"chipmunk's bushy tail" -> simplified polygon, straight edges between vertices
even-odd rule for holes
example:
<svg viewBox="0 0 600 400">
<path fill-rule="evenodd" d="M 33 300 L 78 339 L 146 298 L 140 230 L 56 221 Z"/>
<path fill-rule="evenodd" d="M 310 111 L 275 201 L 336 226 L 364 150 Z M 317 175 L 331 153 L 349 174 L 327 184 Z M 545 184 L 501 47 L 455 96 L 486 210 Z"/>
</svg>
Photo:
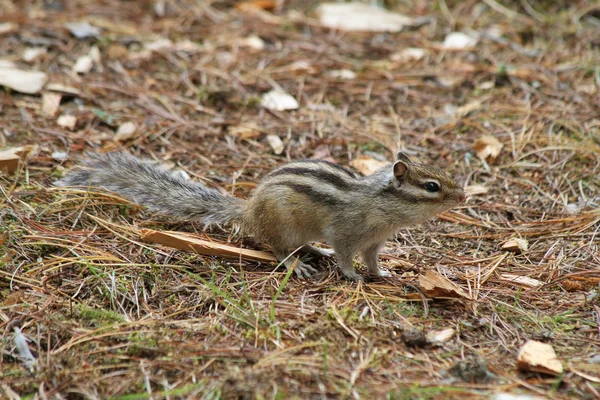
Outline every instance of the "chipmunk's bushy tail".
<svg viewBox="0 0 600 400">
<path fill-rule="evenodd" d="M 183 177 L 164 168 L 139 159 L 127 153 L 119 152 L 101 154 L 93 154 L 76 169 L 71 171 L 62 179 L 54 183 L 59 186 L 89 186 L 101 188 L 114 192 L 146 207 L 151 211 L 185 220 L 198 220 L 206 225 L 215 224 L 241 224 L 243 214 L 243 200 L 230 195 L 225 195 L 216 190 L 188 180 Z"/>
</svg>

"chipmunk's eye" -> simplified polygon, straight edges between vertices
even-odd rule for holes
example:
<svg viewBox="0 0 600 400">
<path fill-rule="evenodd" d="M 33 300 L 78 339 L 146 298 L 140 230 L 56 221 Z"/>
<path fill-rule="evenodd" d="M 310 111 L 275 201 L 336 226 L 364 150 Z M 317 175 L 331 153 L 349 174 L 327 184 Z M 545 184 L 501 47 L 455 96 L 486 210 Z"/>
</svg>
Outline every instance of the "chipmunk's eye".
<svg viewBox="0 0 600 400">
<path fill-rule="evenodd" d="M 439 184 L 435 182 L 428 182 L 424 184 L 424 186 L 425 190 L 429 192 L 439 192 L 440 190 L 441 189 Z"/>
</svg>

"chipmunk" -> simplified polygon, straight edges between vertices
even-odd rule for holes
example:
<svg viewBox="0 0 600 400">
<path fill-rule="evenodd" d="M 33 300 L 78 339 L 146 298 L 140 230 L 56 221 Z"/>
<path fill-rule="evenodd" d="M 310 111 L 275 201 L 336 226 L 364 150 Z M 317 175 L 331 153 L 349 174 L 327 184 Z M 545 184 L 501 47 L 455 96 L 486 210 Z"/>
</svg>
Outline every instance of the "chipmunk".
<svg viewBox="0 0 600 400">
<path fill-rule="evenodd" d="M 335 255 L 341 272 L 350 280 L 361 280 L 362 276 L 355 271 L 352 258 L 360 252 L 369 272 L 381 276 L 389 276 L 387 272 L 379 269 L 377 262 L 379 252 L 386 240 L 401 228 L 414 226 L 465 201 L 465 192 L 455 181 L 438 168 L 413 162 L 402 152 L 397 153 L 396 161 L 368 176 L 361 176 L 343 166 L 323 160 L 309 159 L 287 163 L 268 173 L 261 181 L 247 200 L 224 194 L 203 184 L 187 180 L 179 174 L 122 152 L 91 155 L 78 169 L 71 171 L 56 184 L 60 186 L 91 186 L 106 189 L 147 207 L 150 211 L 206 224 L 232 224 L 240 226 L 242 235 L 251 235 L 270 246 L 276 257 L 289 269 L 293 267 L 298 277 L 309 278 L 316 270 L 290 254 L 291 250 L 301 247 L 303 251 L 319 256 Z M 320 249 L 311 245 L 313 241 L 324 241 L 333 247 L 333 251 Z"/>
</svg>

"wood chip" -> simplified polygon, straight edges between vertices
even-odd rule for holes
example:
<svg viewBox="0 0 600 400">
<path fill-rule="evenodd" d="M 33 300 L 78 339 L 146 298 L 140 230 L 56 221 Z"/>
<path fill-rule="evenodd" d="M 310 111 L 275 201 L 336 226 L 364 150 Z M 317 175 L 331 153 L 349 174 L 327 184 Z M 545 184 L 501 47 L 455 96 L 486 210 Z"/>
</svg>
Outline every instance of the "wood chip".
<svg viewBox="0 0 600 400">
<path fill-rule="evenodd" d="M 62 127 L 67 129 L 72 130 L 75 128 L 77 122 L 77 118 L 76 116 L 64 114 L 64 115 L 59 116 L 57 120 L 57 124 Z"/>
<path fill-rule="evenodd" d="M 4 86 L 19 92 L 29 94 L 34 94 L 39 92 L 43 88 L 47 81 L 48 77 L 46 73 L 40 71 L 22 70 L 17 68 L 7 67 L 0 67 L 0 86 Z"/>
<path fill-rule="evenodd" d="M 20 162 L 22 162 L 33 150 L 35 146 L 23 146 L 17 147 L 4 149 L 0 151 L 0 173 L 10 173 L 15 171 L 18 167 Z"/>
<path fill-rule="evenodd" d="M 504 282 L 510 283 L 527 288 L 536 288 L 541 286 L 545 283 L 538 280 L 530 277 L 511 274 L 501 274 L 498 279 Z"/>
<path fill-rule="evenodd" d="M 48 117 L 53 117 L 57 114 L 60 104 L 62 98 L 62 94 L 58 93 L 48 92 L 42 93 L 42 110 L 44 114 Z"/>
<path fill-rule="evenodd" d="M 557 358 L 555 351 L 551 345 L 531 340 L 523 345 L 519 351 L 517 362 L 517 366 L 520 370 L 525 371 L 539 372 L 553 375 L 557 375 L 563 373 L 563 367 L 561 362 Z"/>
<path fill-rule="evenodd" d="M 456 298 L 471 299 L 471 297 L 465 293 L 462 289 L 445 277 L 432 270 L 427 270 L 424 275 L 419 275 L 419 284 L 424 294 L 430 298 Z"/>
<path fill-rule="evenodd" d="M 362 156 L 350 162 L 350 165 L 362 174 L 367 176 L 372 174 L 376 171 L 390 163 L 382 161 L 366 156 Z"/>
<path fill-rule="evenodd" d="M 501 245 L 502 250 L 511 251 L 517 253 L 519 253 L 524 252 L 528 250 L 528 242 L 526 239 L 518 238 L 512 238 L 507 241 Z"/>
<path fill-rule="evenodd" d="M 115 135 L 115 141 L 119 141 L 120 142 L 125 141 L 134 137 L 136 132 L 137 132 L 137 127 L 135 123 L 130 121 L 129 121 L 120 125 Z"/>
<path fill-rule="evenodd" d="M 148 242 L 162 244 L 174 248 L 182 250 L 191 250 L 203 255 L 237 259 L 241 258 L 246 260 L 266 262 L 277 262 L 276 258 L 268 252 L 245 249 L 234 246 L 208 241 L 188 233 L 171 231 L 163 232 L 147 229 L 141 230 L 141 239 Z"/>
<path fill-rule="evenodd" d="M 497 159 L 503 147 L 502 143 L 492 135 L 484 135 L 476 140 L 472 147 L 472 149 L 476 151 L 477 156 L 482 160 L 493 162 Z"/>
<path fill-rule="evenodd" d="M 276 135 L 267 135 L 267 140 L 273 151 L 276 155 L 283 153 L 284 149 L 284 144 L 280 137 Z"/>
<path fill-rule="evenodd" d="M 261 104 L 263 107 L 277 111 L 281 111 L 298 109 L 299 104 L 294 97 L 283 91 L 279 90 L 271 90 L 263 95 L 261 102 Z"/>
</svg>

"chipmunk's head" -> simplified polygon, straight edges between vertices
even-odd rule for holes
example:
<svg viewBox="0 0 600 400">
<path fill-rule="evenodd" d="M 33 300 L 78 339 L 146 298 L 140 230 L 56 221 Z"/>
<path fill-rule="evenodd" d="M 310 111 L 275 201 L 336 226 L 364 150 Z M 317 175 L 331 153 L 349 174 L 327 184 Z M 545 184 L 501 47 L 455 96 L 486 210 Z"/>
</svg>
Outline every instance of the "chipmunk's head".
<svg viewBox="0 0 600 400">
<path fill-rule="evenodd" d="M 434 215 L 449 209 L 465 201 L 465 193 L 458 183 L 441 169 L 430 166 L 412 162 L 406 154 L 398 152 L 393 167 L 392 179 L 389 186 L 388 191 L 394 193 L 399 199 L 404 199 L 408 202 L 419 205 L 421 210 L 426 214 Z"/>
</svg>

